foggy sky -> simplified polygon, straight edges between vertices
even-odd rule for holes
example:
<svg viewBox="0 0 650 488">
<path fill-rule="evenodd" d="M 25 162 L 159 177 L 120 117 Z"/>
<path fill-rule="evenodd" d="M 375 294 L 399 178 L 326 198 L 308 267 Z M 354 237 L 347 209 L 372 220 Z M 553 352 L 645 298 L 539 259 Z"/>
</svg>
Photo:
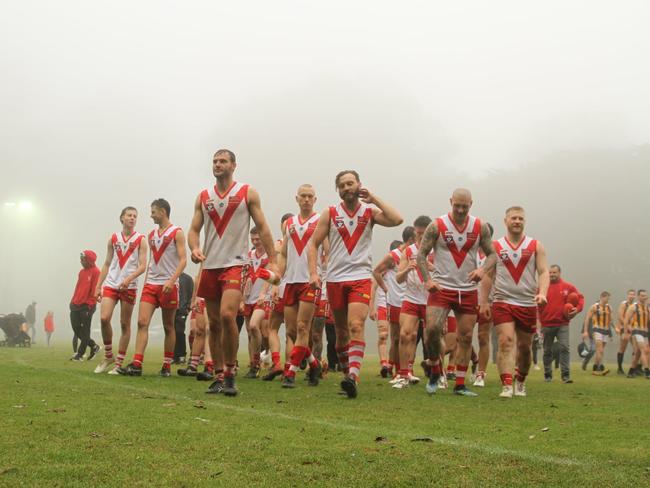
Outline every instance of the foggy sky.
<svg viewBox="0 0 650 488">
<path fill-rule="evenodd" d="M 138 230 L 145 233 L 153 227 L 147 211 L 152 199 L 164 196 L 172 205 L 171 221 L 187 229 L 195 195 L 212 182 L 211 158 L 215 148 L 228 147 L 238 155 L 236 178 L 255 186 L 277 237 L 279 215 L 296 208 L 292 196 L 300 183 L 311 182 L 317 189 L 320 207 L 337 201 L 332 178 L 340 169 L 357 168 L 366 186 L 397 207 L 409 223 L 419 214 L 439 215 L 447 211 L 449 194 L 456 186 L 469 186 L 475 193 L 475 214 L 494 223 L 500 235 L 503 208 L 516 203 L 528 208 L 529 233 L 546 243 L 551 260 L 564 263 L 565 275 L 594 300 L 601 289 L 609 289 L 617 302 L 628 287 L 648 286 L 646 183 L 649 177 L 650 101 L 649 34 L 645 25 L 650 11 L 647 2 L 465 2 L 452 4 L 437 2 L 245 2 L 43 2 L 3 2 L 0 18 L 2 75 L 0 95 L 2 201 L 33 201 L 32 212 L 2 206 L 0 312 L 22 311 L 31 299 L 38 300 L 38 327 L 46 309 L 54 309 L 59 331 L 68 331 L 67 306 L 77 277 L 79 250 L 93 248 L 103 260 L 108 235 L 119 229 L 120 208 L 134 204 L 140 211 Z M 373 251 L 377 259 L 401 230 L 376 229 Z"/>
</svg>

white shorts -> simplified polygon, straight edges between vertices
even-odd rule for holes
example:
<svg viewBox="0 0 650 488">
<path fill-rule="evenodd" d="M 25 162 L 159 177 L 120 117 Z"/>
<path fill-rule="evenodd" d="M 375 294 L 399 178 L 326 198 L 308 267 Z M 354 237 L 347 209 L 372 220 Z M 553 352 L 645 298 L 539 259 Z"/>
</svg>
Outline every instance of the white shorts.
<svg viewBox="0 0 650 488">
<path fill-rule="evenodd" d="M 610 338 L 610 336 L 606 334 L 603 334 L 599 332 L 593 332 L 593 340 L 596 341 L 601 341 L 599 342 L 605 343 L 609 342 Z"/>
<path fill-rule="evenodd" d="M 637 344 L 644 344 L 644 345 L 648 343 L 648 339 L 646 335 L 642 332 L 644 331 L 633 330 L 632 333 L 632 337 L 636 340 Z"/>
</svg>

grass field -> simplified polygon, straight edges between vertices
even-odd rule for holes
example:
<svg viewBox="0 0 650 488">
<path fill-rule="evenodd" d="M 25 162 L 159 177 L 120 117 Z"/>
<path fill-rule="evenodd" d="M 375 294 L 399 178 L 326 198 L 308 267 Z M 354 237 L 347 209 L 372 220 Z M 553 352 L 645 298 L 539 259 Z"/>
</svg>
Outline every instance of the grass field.
<svg viewBox="0 0 650 488">
<path fill-rule="evenodd" d="M 296 390 L 282 390 L 278 382 L 239 379 L 240 396 L 233 398 L 203 394 L 207 384 L 176 376 L 166 379 L 157 377 L 159 351 L 148 352 L 144 377 L 136 378 L 92 374 L 96 363 L 70 363 L 68 350 L 36 347 L 28 350 L 0 348 L 0 486 L 317 486 L 585 486 L 614 487 L 650 486 L 650 380 L 592 376 L 573 365 L 575 384 L 543 383 L 541 372 L 531 372 L 528 399 L 499 400 L 496 370 L 488 371 L 488 385 L 477 398 L 462 398 L 445 391 L 429 398 L 421 385 L 397 392 L 378 377 L 376 357 L 364 363 L 359 399 L 353 400 L 337 395 L 340 374 L 331 374 L 317 389 L 305 386 L 300 375 Z"/>
</svg>

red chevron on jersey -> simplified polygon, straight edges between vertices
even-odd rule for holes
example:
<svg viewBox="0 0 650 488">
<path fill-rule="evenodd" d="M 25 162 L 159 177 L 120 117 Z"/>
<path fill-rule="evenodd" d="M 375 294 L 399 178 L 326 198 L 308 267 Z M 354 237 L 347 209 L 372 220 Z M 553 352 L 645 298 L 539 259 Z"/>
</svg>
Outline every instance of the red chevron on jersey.
<svg viewBox="0 0 650 488">
<path fill-rule="evenodd" d="M 497 255 L 510 274 L 516 284 L 518 284 L 525 269 L 529 261 L 536 251 L 537 241 L 533 239 L 524 250 L 523 248 L 521 252 L 517 252 L 521 246 L 525 241 L 525 237 L 516 248 L 509 242 L 507 238 L 504 239 L 510 248 L 512 252 L 508 252 L 508 250 L 503 248 L 499 241 L 494 241 L 493 243 Z"/>
<path fill-rule="evenodd" d="M 479 238 L 481 229 L 481 221 L 477 218 L 474 223 L 474 227 L 471 231 L 466 233 L 466 239 L 464 245 L 459 249 L 456 244 L 456 243 L 444 222 L 443 218 L 437 218 L 436 220 L 440 236 L 438 237 L 443 239 L 449 250 L 458 268 L 461 267 L 469 251 Z M 469 219 L 465 224 L 464 228 L 460 229 L 456 227 L 457 232 L 463 234 L 469 222 Z M 449 219 L 455 227 L 453 219 L 449 215 Z"/>
<path fill-rule="evenodd" d="M 344 221 L 345 217 L 339 215 L 335 207 L 329 207 L 330 219 L 337 230 L 349 254 L 354 250 L 367 225 L 372 221 L 372 209 L 368 207 L 363 214 L 357 217 L 357 224 L 352 234 L 349 233 Z M 351 216 L 343 206 L 348 218 L 352 219 L 356 213 L 356 210 Z"/>
<path fill-rule="evenodd" d="M 159 248 L 156 248 L 154 240 L 154 232 L 159 232 L 159 231 L 154 230 L 150 232 L 149 237 L 149 243 L 154 261 L 157 265 L 167 247 L 174 241 L 176 233 L 180 230 L 180 228 L 176 228 L 168 235 L 164 237 L 162 242 Z M 161 236 L 160 233 L 158 235 L 159 238 Z"/>
<path fill-rule="evenodd" d="M 266 253 L 258 258 L 255 250 L 252 250 L 250 254 L 252 265 L 249 266 L 248 275 L 251 281 L 251 283 L 255 283 L 258 278 L 257 271 L 262 268 L 266 268 L 268 264 L 268 257 Z M 256 259 L 258 262 L 256 263 Z"/>
<path fill-rule="evenodd" d="M 118 258 L 119 267 L 123 268 L 129 258 L 138 247 L 144 235 L 135 233 L 127 239 L 125 239 L 122 233 L 122 238 L 124 242 L 129 244 L 125 253 L 122 253 L 121 246 L 117 245 L 117 234 L 113 234 L 112 239 L 113 246 L 115 251 Z M 133 242 L 129 242 L 134 235 L 138 235 L 138 236 Z"/>
<path fill-rule="evenodd" d="M 318 220 L 309 224 L 307 228 L 304 233 L 302 238 L 300 238 L 297 231 L 292 226 L 288 233 L 291 238 L 297 252 L 300 257 L 309 240 L 316 228 Z M 302 222 L 300 216 L 296 217 L 298 225 L 303 225 L 316 214 L 312 214 L 309 218 Z"/>
<path fill-rule="evenodd" d="M 212 200 L 210 198 L 207 190 L 203 191 L 200 196 L 202 204 L 210 217 L 214 225 L 220 239 L 223 235 L 237 207 L 247 198 L 248 185 L 243 185 L 236 194 L 229 197 L 222 215 L 220 216 Z M 234 181 L 231 186 L 222 196 L 219 192 L 215 184 L 214 190 L 217 196 L 224 200 L 228 194 L 236 183 Z M 219 202 L 219 207 L 224 207 L 224 202 Z"/>
</svg>

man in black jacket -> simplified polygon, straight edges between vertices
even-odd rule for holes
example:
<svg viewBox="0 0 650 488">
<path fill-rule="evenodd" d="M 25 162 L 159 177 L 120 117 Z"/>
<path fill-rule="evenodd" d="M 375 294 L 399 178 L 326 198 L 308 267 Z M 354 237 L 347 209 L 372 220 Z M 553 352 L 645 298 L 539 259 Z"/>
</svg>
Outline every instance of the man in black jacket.
<svg viewBox="0 0 650 488">
<path fill-rule="evenodd" d="M 191 302 L 194 286 L 192 278 L 187 273 L 182 273 L 179 278 L 179 306 L 176 312 L 175 321 L 175 326 L 176 338 L 173 364 L 181 364 L 186 362 L 186 340 L 185 336 L 186 318 L 190 311 Z"/>
</svg>

